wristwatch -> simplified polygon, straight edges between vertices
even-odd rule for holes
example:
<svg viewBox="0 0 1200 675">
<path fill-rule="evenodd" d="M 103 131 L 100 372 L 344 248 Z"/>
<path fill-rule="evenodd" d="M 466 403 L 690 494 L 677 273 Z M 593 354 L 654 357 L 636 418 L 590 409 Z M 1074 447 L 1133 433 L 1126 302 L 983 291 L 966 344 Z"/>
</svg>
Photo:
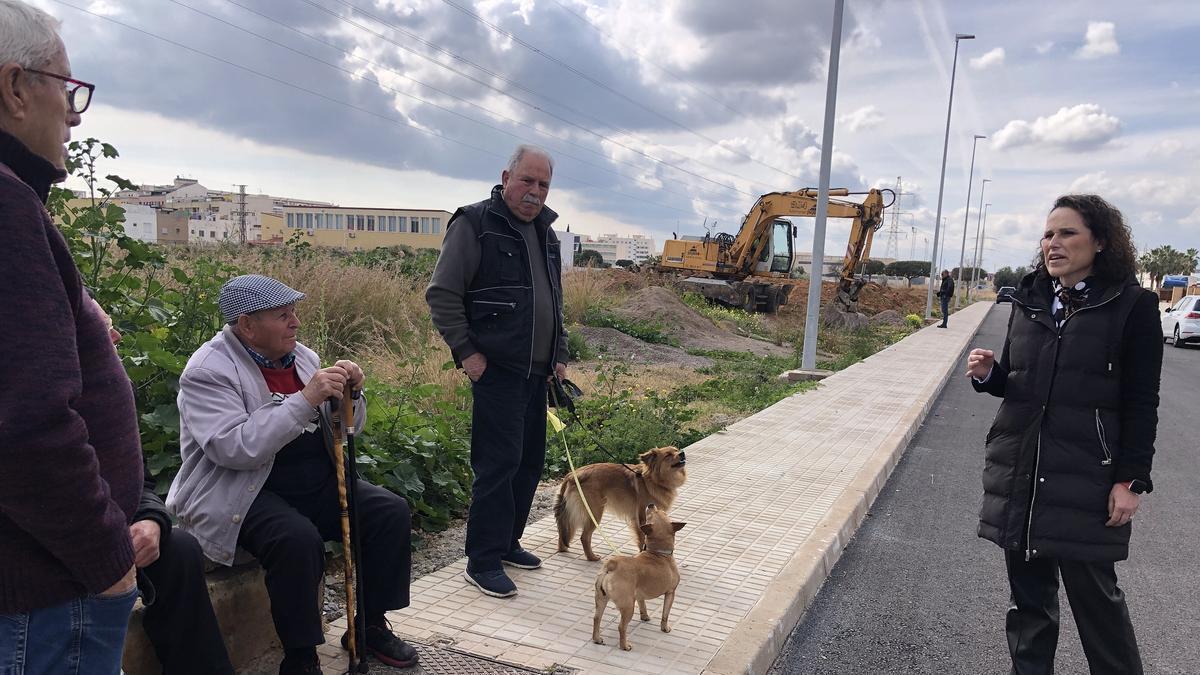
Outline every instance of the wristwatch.
<svg viewBox="0 0 1200 675">
<path fill-rule="evenodd" d="M 1147 490 L 1148 486 L 1146 482 L 1139 479 L 1133 479 L 1124 484 L 1129 491 L 1135 494 L 1144 494 Z"/>
</svg>

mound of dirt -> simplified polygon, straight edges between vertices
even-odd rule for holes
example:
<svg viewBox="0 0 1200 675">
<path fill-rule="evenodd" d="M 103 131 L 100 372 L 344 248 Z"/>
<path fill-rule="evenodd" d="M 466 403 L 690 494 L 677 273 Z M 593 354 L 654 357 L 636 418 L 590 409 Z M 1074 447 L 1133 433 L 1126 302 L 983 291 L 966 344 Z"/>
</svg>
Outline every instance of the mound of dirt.
<svg viewBox="0 0 1200 675">
<path fill-rule="evenodd" d="M 582 336 L 589 349 L 598 355 L 603 355 L 607 358 L 614 356 L 631 363 L 644 364 L 676 364 L 694 369 L 711 366 L 713 362 L 706 357 L 691 355 L 681 348 L 668 345 L 647 343 L 612 328 L 580 326 L 571 329 Z"/>
<path fill-rule="evenodd" d="M 873 325 L 883 324 L 894 325 L 903 325 L 905 322 L 905 317 L 895 310 L 885 310 L 870 317 L 870 323 Z"/>
<path fill-rule="evenodd" d="M 664 333 L 677 340 L 684 349 L 748 352 L 761 356 L 775 355 L 786 356 L 792 353 L 791 349 L 755 339 L 739 336 L 717 325 L 685 304 L 674 292 L 664 287 L 650 286 L 635 293 L 614 312 L 629 319 L 654 322 L 662 325 Z"/>
</svg>

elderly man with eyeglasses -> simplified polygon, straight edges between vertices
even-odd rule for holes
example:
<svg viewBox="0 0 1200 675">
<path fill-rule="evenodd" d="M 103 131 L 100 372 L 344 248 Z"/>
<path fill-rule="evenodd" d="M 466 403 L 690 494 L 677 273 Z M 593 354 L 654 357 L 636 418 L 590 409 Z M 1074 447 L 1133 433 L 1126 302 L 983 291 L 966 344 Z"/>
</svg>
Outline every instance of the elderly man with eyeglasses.
<svg viewBox="0 0 1200 675">
<path fill-rule="evenodd" d="M 0 333 L 0 361 L 6 368 L 0 394 L 0 671 L 31 674 L 77 672 L 102 674 L 119 672 L 123 640 L 136 593 L 134 548 L 129 531 L 142 491 L 142 459 L 133 392 L 100 313 L 88 299 L 66 243 L 43 206 L 52 184 L 65 179 L 66 143 L 89 102 L 92 87 L 72 78 L 70 64 L 54 18 L 17 0 L 0 0 L 0 301 L 5 311 L 5 327 Z"/>
</svg>

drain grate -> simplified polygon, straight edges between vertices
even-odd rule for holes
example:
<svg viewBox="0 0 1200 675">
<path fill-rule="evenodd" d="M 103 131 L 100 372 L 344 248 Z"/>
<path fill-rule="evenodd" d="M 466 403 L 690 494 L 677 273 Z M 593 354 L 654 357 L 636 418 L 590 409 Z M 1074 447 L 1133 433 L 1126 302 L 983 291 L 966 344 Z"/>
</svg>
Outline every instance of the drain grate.
<svg viewBox="0 0 1200 675">
<path fill-rule="evenodd" d="M 395 669 L 382 664 L 375 660 L 370 661 L 370 674 L 425 675 L 573 675 L 578 671 L 558 665 L 551 671 L 536 670 L 474 655 L 467 654 L 452 648 L 453 640 L 438 640 L 432 645 L 408 641 L 418 652 L 420 656 L 419 666 L 414 669 Z"/>
</svg>

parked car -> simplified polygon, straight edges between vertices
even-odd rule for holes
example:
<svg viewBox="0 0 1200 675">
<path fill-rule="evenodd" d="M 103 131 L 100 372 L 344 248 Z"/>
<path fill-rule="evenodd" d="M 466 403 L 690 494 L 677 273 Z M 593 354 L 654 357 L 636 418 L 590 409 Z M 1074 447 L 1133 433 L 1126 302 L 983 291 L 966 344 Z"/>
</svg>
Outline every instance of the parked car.
<svg viewBox="0 0 1200 675">
<path fill-rule="evenodd" d="M 1011 295 L 1016 291 L 1015 287 L 1009 286 L 1003 286 L 998 290 L 995 302 L 998 303 L 1006 302 L 1011 303 L 1012 301 Z"/>
<path fill-rule="evenodd" d="M 1171 341 L 1174 346 L 1182 348 L 1187 343 L 1200 343 L 1200 295 L 1189 295 L 1182 298 L 1164 311 L 1161 321 L 1162 331 L 1164 342 Z"/>
</svg>

